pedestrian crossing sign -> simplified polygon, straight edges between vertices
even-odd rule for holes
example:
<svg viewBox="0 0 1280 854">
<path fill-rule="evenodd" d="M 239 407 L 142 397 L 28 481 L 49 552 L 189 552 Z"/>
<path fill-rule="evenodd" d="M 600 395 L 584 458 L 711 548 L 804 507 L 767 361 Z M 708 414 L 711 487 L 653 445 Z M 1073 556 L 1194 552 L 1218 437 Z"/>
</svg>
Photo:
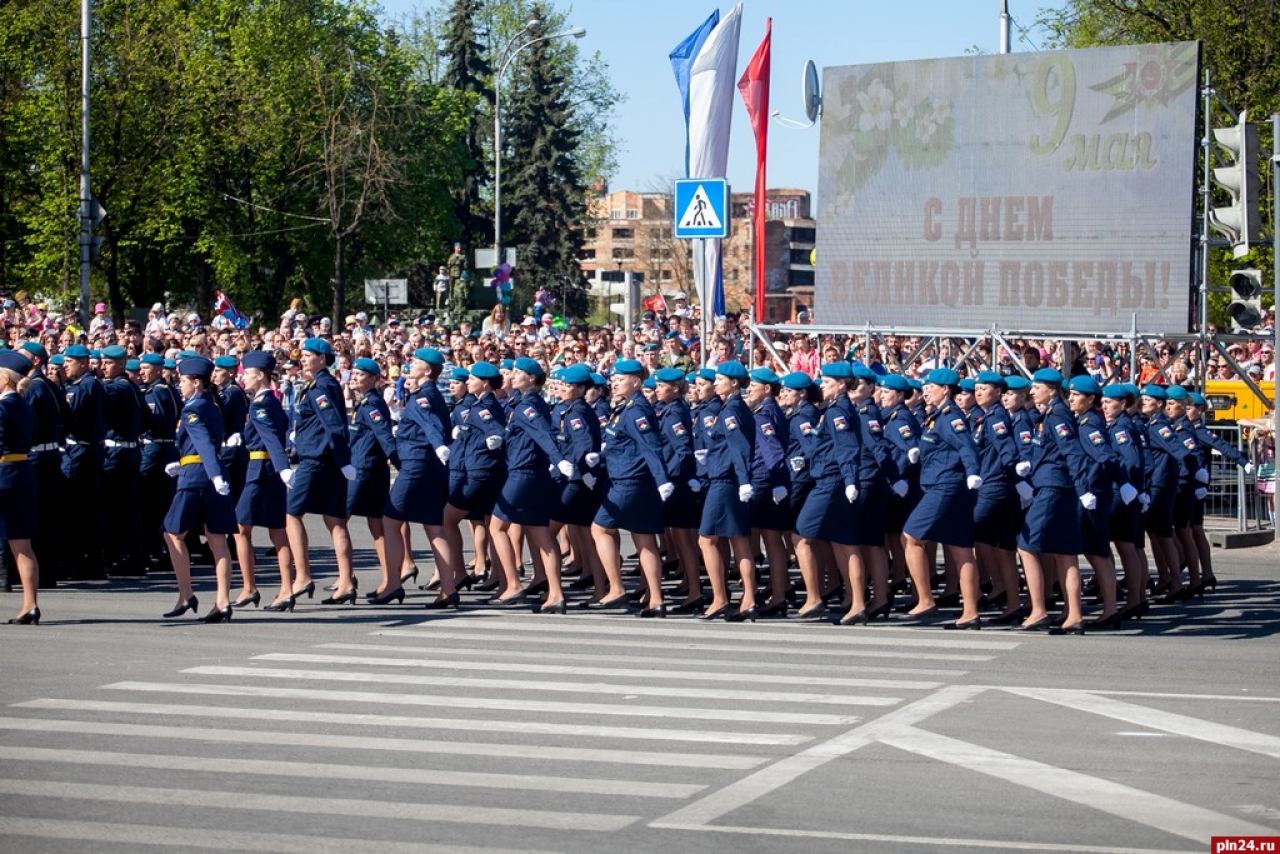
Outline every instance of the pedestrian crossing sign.
<svg viewBox="0 0 1280 854">
<path fill-rule="evenodd" d="M 674 183 L 675 239 L 715 238 L 728 238 L 729 206 L 729 188 L 726 180 L 721 178 L 678 179 Z"/>
</svg>

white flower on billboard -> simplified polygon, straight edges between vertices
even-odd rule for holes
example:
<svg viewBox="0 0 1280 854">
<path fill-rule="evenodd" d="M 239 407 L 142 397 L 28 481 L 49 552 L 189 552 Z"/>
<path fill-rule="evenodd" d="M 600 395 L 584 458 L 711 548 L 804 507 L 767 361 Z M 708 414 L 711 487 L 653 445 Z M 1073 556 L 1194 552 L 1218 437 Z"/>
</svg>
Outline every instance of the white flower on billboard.
<svg viewBox="0 0 1280 854">
<path fill-rule="evenodd" d="M 862 110 L 859 120 L 859 130 L 864 133 L 875 130 L 883 132 L 889 129 L 895 97 L 893 92 L 884 86 L 880 79 L 876 77 L 866 89 L 858 93 L 856 97 Z"/>
</svg>

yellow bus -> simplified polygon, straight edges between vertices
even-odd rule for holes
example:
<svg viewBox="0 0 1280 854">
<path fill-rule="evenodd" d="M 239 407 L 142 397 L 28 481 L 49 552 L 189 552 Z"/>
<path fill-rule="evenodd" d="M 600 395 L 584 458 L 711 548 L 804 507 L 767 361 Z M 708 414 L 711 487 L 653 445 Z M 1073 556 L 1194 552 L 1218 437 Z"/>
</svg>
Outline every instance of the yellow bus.
<svg viewBox="0 0 1280 854">
<path fill-rule="evenodd" d="M 1258 386 L 1267 396 L 1266 400 L 1260 399 L 1243 380 L 1207 380 L 1205 390 L 1205 395 L 1208 405 L 1207 420 L 1220 423 L 1235 422 L 1249 418 L 1257 419 L 1267 417 L 1272 408 L 1275 397 L 1275 381 L 1259 382 Z"/>
</svg>

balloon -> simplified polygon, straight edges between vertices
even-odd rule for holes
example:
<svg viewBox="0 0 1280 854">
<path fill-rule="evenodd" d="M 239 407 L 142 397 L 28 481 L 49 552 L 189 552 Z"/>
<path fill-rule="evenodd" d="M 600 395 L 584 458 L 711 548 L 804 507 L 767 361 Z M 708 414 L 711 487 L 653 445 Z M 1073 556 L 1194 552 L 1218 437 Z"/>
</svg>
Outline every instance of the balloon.
<svg viewBox="0 0 1280 854">
<path fill-rule="evenodd" d="M 512 289 L 512 284 L 509 280 L 501 283 L 501 286 L 503 293 L 510 293 Z"/>
<path fill-rule="evenodd" d="M 508 295 L 504 295 L 501 299 L 501 304 L 508 307 L 511 303 L 511 297 Z"/>
</svg>

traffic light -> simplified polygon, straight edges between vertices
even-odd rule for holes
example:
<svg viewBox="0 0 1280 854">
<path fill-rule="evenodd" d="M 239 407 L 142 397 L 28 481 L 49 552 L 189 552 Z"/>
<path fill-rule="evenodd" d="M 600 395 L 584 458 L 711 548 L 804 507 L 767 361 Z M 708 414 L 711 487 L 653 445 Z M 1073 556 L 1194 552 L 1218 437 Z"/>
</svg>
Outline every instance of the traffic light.
<svg viewBox="0 0 1280 854">
<path fill-rule="evenodd" d="M 1229 281 L 1231 300 L 1226 310 L 1237 332 L 1251 330 L 1259 326 L 1262 320 L 1261 298 L 1263 290 L 1261 270 L 1256 269 L 1235 270 L 1230 276 Z"/>
<path fill-rule="evenodd" d="M 90 234 L 100 224 L 107 214 L 106 210 L 98 201 L 96 197 L 90 196 L 88 202 L 87 210 L 88 230 Z M 105 239 L 100 236 L 89 236 L 89 261 L 95 260 Z"/>
<path fill-rule="evenodd" d="M 1213 133 L 1219 147 L 1234 160 L 1233 165 L 1213 169 L 1214 181 L 1229 192 L 1233 200 L 1229 206 L 1213 208 L 1209 213 L 1210 226 L 1230 239 L 1234 257 L 1239 258 L 1248 253 L 1250 244 L 1258 241 L 1261 226 L 1258 205 L 1260 190 L 1258 170 L 1258 153 L 1259 141 L 1256 127 L 1247 122 L 1247 111 L 1242 111 L 1236 124 L 1227 128 L 1214 128 Z"/>
</svg>

